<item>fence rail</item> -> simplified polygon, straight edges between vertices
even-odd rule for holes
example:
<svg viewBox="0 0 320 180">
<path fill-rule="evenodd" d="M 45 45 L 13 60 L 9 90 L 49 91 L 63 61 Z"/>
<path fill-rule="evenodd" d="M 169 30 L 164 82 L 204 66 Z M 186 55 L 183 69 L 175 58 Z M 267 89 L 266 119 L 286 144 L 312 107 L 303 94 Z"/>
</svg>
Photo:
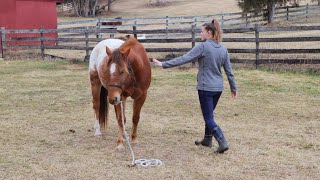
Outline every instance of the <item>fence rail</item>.
<svg viewBox="0 0 320 180">
<path fill-rule="evenodd" d="M 254 26 L 256 27 L 244 28 L 224 29 L 225 37 L 224 42 L 231 55 L 231 61 L 235 63 L 244 63 L 255 64 L 257 68 L 259 64 L 272 63 L 284 63 L 293 64 L 297 63 L 312 64 L 320 64 L 320 38 L 319 34 L 320 26 L 304 26 L 282 27 L 274 27 Z M 138 38 L 140 34 L 154 35 L 158 36 L 172 34 L 180 34 L 186 36 L 175 38 L 164 38 L 148 39 L 146 35 L 146 39 L 138 39 L 145 46 L 148 53 L 183 53 L 189 51 L 197 43 L 201 41 L 197 35 L 201 30 L 194 25 L 187 29 L 164 29 L 142 30 L 120 30 L 98 29 L 82 29 L 46 30 L 42 29 L 38 30 L 11 30 L 1 29 L 2 58 L 6 57 L 7 52 L 19 49 L 39 49 L 42 57 L 45 57 L 45 51 L 56 49 L 78 50 L 86 52 L 85 56 L 87 60 L 91 51 L 96 43 L 106 38 L 94 38 L 97 33 L 114 33 L 122 35 L 131 34 Z M 263 43 L 293 43 L 297 42 L 304 43 L 313 43 L 312 48 L 296 46 L 287 48 L 270 48 L 262 47 Z M 78 37 L 73 38 L 53 37 L 45 37 L 49 33 L 77 33 Z M 286 32 L 282 34 L 304 32 L 303 36 L 283 37 L 274 36 L 273 34 L 281 34 L 281 32 Z M 307 56 L 304 58 L 285 58 L 289 54 L 294 54 Z M 241 43 L 250 44 L 250 48 L 240 46 L 236 47 L 232 47 L 232 45 Z M 279 55 L 279 58 L 270 57 L 266 58 L 263 57 L 264 54 Z M 37 37 L 22 37 L 26 33 L 33 33 Z M 241 57 L 241 54 L 252 54 L 254 58 Z M 28 45 L 18 44 L 21 42 L 32 42 L 32 45 Z M 179 44 L 174 47 L 165 47 L 170 44 Z M 189 47 L 183 47 L 182 44 L 190 44 Z M 308 36 L 307 32 L 315 32 Z M 238 37 L 228 37 L 228 34 Z M 313 57 L 307 57 L 312 54 L 316 55 Z M 47 42 L 55 42 L 53 45 Z M 228 43 L 231 43 L 231 47 L 228 47 Z M 166 61 L 166 58 L 161 59 Z M 81 41 L 83 44 L 79 45 Z"/>
</svg>

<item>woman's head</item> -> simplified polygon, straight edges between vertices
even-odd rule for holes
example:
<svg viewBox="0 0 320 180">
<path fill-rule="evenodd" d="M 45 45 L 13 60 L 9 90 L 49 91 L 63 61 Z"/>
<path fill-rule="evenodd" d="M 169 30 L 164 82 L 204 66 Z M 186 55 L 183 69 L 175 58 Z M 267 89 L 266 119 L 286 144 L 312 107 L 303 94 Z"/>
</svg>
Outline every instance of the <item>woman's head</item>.
<svg viewBox="0 0 320 180">
<path fill-rule="evenodd" d="M 220 42 L 222 41 L 222 36 L 223 32 L 219 23 L 218 20 L 214 19 L 213 18 L 212 22 L 203 24 L 202 27 L 201 36 L 203 41 L 204 40 L 211 39 L 219 43 Z"/>
</svg>

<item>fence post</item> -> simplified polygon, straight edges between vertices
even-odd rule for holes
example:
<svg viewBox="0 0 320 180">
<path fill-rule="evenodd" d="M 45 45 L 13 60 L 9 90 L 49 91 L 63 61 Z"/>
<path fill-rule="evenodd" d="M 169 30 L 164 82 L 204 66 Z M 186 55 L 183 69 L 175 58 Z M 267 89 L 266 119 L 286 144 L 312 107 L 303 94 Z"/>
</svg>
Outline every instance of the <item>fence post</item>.
<svg viewBox="0 0 320 180">
<path fill-rule="evenodd" d="M 40 31 L 40 41 L 41 53 L 41 57 L 43 61 L 45 57 L 45 53 L 44 50 L 45 52 L 44 45 L 44 29 L 41 28 Z"/>
<path fill-rule="evenodd" d="M 5 36 L 6 38 L 5 34 L 6 32 L 5 31 L 5 27 L 1 27 L 1 48 L 2 58 L 5 59 L 6 44 L 5 39 L 6 41 Z"/>
<path fill-rule="evenodd" d="M 197 26 L 197 18 L 194 18 L 194 24 L 196 28 Z"/>
<path fill-rule="evenodd" d="M 101 30 L 101 20 L 102 19 L 98 18 L 98 24 L 97 22 L 98 28 L 97 26 L 98 32 L 96 35 L 96 38 L 102 38 L 102 34 L 100 30 Z"/>
<path fill-rule="evenodd" d="M 286 15 L 286 19 L 288 22 L 289 18 L 289 8 L 290 7 L 286 6 L 286 12 L 287 10 Z"/>
<path fill-rule="evenodd" d="M 168 39 L 168 31 L 169 21 L 168 16 L 166 16 L 166 39 Z"/>
<path fill-rule="evenodd" d="M 308 21 L 308 6 L 309 6 L 307 2 L 306 9 L 306 21 Z"/>
<path fill-rule="evenodd" d="M 88 28 L 87 26 L 85 32 L 85 36 L 86 50 L 86 55 L 84 61 L 87 62 L 85 61 L 89 60 L 89 37 Z"/>
<path fill-rule="evenodd" d="M 245 15 L 246 27 L 248 27 L 248 17 L 247 12 Z"/>
<path fill-rule="evenodd" d="M 191 30 L 192 40 L 192 49 L 195 45 L 195 31 L 196 27 L 195 24 L 192 24 L 191 26 L 192 32 Z"/>
<path fill-rule="evenodd" d="M 136 26 L 133 26 L 133 33 L 135 38 L 137 39 L 137 35 L 136 30 L 137 30 Z"/>
<path fill-rule="evenodd" d="M 260 54 L 259 53 L 259 28 L 258 24 L 255 24 L 255 35 L 256 49 L 256 61 L 255 59 L 256 70 L 258 67 L 258 63 Z"/>
<path fill-rule="evenodd" d="M 196 28 L 196 24 L 192 24 L 191 27 L 192 32 L 191 30 L 192 36 L 192 49 L 195 45 L 195 38 Z M 195 61 L 192 62 L 192 67 L 195 67 Z"/>
<path fill-rule="evenodd" d="M 221 28 L 225 27 L 224 26 L 224 15 L 222 15 L 221 18 Z"/>
</svg>

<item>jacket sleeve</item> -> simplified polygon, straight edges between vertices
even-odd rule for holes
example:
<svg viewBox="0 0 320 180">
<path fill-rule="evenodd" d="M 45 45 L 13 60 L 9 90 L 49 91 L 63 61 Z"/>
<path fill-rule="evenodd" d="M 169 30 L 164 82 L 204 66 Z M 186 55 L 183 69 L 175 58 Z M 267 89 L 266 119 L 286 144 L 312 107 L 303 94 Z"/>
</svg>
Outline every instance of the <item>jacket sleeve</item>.
<svg viewBox="0 0 320 180">
<path fill-rule="evenodd" d="M 226 60 L 224 64 L 223 65 L 224 70 L 227 76 L 231 91 L 235 92 L 237 91 L 237 87 L 234 76 L 232 69 L 230 60 L 228 52 L 226 52 Z"/>
<path fill-rule="evenodd" d="M 177 66 L 184 64 L 185 64 L 194 60 L 196 60 L 200 57 L 203 56 L 204 48 L 204 47 L 203 43 L 197 45 L 184 55 L 174 59 L 163 62 L 162 65 L 163 68 L 169 68 Z"/>
</svg>

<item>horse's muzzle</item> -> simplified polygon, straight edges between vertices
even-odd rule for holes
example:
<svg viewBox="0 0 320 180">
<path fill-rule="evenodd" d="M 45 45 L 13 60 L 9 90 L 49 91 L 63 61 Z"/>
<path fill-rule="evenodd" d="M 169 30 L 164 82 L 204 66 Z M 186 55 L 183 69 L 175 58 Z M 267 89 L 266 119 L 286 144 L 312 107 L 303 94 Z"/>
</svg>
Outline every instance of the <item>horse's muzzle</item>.
<svg viewBox="0 0 320 180">
<path fill-rule="evenodd" d="M 109 103 L 113 105 L 116 105 L 120 103 L 121 101 L 121 100 L 120 96 L 116 96 L 112 98 L 109 98 Z"/>
</svg>

